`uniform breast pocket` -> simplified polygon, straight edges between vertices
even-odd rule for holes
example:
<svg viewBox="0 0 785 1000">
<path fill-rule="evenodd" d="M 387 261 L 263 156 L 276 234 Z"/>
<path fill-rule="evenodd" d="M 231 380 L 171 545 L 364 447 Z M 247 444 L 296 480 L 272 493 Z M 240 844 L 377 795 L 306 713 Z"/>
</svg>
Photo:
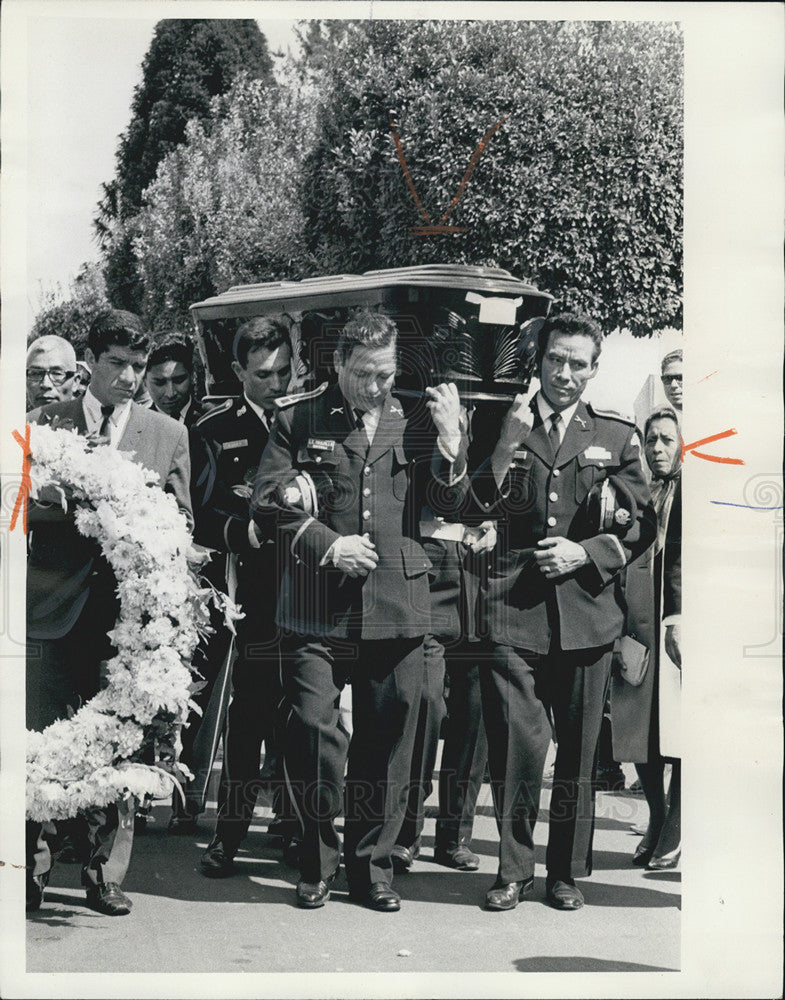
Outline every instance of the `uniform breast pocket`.
<svg viewBox="0 0 785 1000">
<path fill-rule="evenodd" d="M 402 445 L 397 445 L 393 448 L 392 459 L 392 467 L 391 474 L 393 495 L 397 500 L 402 501 L 406 500 L 411 474 L 411 467 L 413 463 L 408 459 L 405 450 Z"/>
<path fill-rule="evenodd" d="M 598 459 L 586 457 L 582 454 L 577 456 L 577 471 L 575 489 L 575 496 L 576 502 L 581 503 L 585 498 L 594 485 L 607 478 L 608 473 L 604 462 Z"/>
</svg>

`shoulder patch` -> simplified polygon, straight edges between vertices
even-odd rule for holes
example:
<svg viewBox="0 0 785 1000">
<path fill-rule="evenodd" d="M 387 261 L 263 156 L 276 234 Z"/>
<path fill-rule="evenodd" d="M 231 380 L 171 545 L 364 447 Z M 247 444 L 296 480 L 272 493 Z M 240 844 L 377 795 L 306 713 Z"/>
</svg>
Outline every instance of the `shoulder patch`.
<svg viewBox="0 0 785 1000">
<path fill-rule="evenodd" d="M 281 409 L 287 408 L 292 405 L 299 402 L 318 397 L 325 392 L 329 385 L 328 381 L 325 381 L 316 388 L 312 390 L 300 393 L 293 393 L 279 398 L 275 400 L 275 406 Z"/>
<path fill-rule="evenodd" d="M 613 409 L 599 408 L 595 405 L 591 403 L 586 403 L 587 407 L 593 415 L 617 420 L 636 427 L 637 425 L 634 415 L 622 413 Z"/>
<path fill-rule="evenodd" d="M 221 403 L 217 404 L 206 411 L 199 419 L 194 422 L 193 426 L 198 427 L 202 425 L 210 419 L 220 414 L 228 411 L 232 406 L 235 401 L 231 396 Z"/>
</svg>

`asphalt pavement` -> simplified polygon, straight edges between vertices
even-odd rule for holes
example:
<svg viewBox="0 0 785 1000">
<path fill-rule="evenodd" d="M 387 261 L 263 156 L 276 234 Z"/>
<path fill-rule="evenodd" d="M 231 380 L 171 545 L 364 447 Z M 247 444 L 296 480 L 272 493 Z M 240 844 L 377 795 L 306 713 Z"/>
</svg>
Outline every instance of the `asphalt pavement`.
<svg viewBox="0 0 785 1000">
<path fill-rule="evenodd" d="M 647 819 L 645 799 L 624 793 L 598 793 L 593 876 L 578 881 L 587 904 L 576 912 L 558 912 L 545 903 L 545 848 L 550 787 L 546 780 L 536 831 L 537 865 L 534 894 L 511 912 L 486 912 L 482 907 L 485 893 L 495 879 L 498 844 L 489 785 L 482 786 L 472 845 L 482 860 L 479 873 L 458 873 L 435 864 L 432 859 L 436 797 L 429 798 L 422 853 L 411 871 L 394 879 L 403 901 L 399 913 L 376 913 L 350 901 L 342 873 L 325 908 L 309 912 L 295 905 L 296 872 L 283 863 L 280 849 L 265 832 L 271 816 L 268 798 L 260 797 L 250 835 L 237 857 L 237 874 L 225 880 L 208 880 L 199 873 L 199 859 L 211 835 L 216 803 L 210 802 L 195 835 L 168 834 L 169 805 L 156 803 L 145 835 L 136 837 L 130 869 L 123 887 L 134 903 L 131 915 L 109 918 L 87 909 L 76 865 L 57 865 L 42 908 L 27 917 L 27 972 L 351 973 L 498 972 L 654 972 L 680 969 L 680 872 L 649 873 L 631 865 L 632 852 L 640 839 L 629 828 Z M 635 778 L 633 769 L 625 764 L 628 786 Z"/>
</svg>

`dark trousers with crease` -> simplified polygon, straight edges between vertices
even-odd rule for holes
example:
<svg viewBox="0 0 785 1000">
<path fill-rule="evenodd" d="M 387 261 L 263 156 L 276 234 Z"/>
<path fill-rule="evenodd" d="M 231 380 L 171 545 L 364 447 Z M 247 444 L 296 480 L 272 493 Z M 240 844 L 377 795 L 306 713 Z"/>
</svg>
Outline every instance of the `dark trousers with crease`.
<svg viewBox="0 0 785 1000">
<path fill-rule="evenodd" d="M 335 873 L 340 861 L 340 842 L 333 822 L 345 805 L 344 858 L 349 887 L 362 892 L 370 884 L 392 882 L 391 853 L 404 818 L 424 668 L 422 638 L 350 642 L 296 636 L 285 644 L 284 690 L 290 711 L 285 729 L 284 763 L 287 789 L 303 829 L 300 862 L 301 878 L 314 883 Z M 351 742 L 339 718 L 340 692 L 351 675 L 353 732 Z"/>
<path fill-rule="evenodd" d="M 224 756 L 218 795 L 218 816 L 215 835 L 228 853 L 234 854 L 247 835 L 252 819 L 258 795 L 263 785 L 260 775 L 261 748 L 264 743 L 266 758 L 277 757 L 283 718 L 280 645 L 274 623 L 267 623 L 261 628 L 252 616 L 244 628 L 242 619 L 237 625 L 237 657 L 232 667 L 232 691 L 224 734 Z M 283 790 L 279 786 L 274 792 L 273 806 L 276 812 L 282 812 Z"/>
<path fill-rule="evenodd" d="M 425 636 L 425 676 L 412 764 L 411 783 L 406 814 L 397 843 L 408 848 L 419 844 L 424 826 L 424 803 L 430 795 L 442 724 L 446 717 L 439 781 L 439 813 L 436 824 L 436 847 L 450 848 L 460 843 L 468 844 L 471 839 L 476 803 L 483 780 L 487 758 L 487 744 L 482 718 L 479 664 L 488 645 L 477 642 L 454 642 L 447 648 L 435 636 Z M 450 684 L 445 702 L 445 674 Z"/>
<path fill-rule="evenodd" d="M 554 726 L 557 749 L 551 798 L 546 864 L 550 878 L 565 879 L 590 875 L 594 821 L 594 790 L 599 734 L 610 675 L 612 647 L 552 652 L 547 655 L 495 644 L 489 663 L 481 678 L 484 717 L 488 739 L 489 767 L 500 838 L 499 877 L 502 882 L 521 881 L 533 875 L 535 865 L 533 831 L 538 815 L 544 765 Z"/>
</svg>

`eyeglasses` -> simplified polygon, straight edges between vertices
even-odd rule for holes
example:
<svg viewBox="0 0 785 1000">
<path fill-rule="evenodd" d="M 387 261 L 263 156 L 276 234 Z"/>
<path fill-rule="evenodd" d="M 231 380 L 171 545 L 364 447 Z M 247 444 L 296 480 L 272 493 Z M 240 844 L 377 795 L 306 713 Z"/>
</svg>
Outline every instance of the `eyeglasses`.
<svg viewBox="0 0 785 1000">
<path fill-rule="evenodd" d="M 53 386 L 61 386 L 69 379 L 74 377 L 76 371 L 65 371 L 58 369 L 50 369 L 31 368 L 26 370 L 26 376 L 27 380 L 35 384 L 41 384 L 47 376 Z"/>
<path fill-rule="evenodd" d="M 683 380 L 682 374 L 674 374 L 670 375 L 661 375 L 661 381 L 665 384 L 671 383 L 673 381 L 677 381 L 680 385 Z"/>
</svg>

